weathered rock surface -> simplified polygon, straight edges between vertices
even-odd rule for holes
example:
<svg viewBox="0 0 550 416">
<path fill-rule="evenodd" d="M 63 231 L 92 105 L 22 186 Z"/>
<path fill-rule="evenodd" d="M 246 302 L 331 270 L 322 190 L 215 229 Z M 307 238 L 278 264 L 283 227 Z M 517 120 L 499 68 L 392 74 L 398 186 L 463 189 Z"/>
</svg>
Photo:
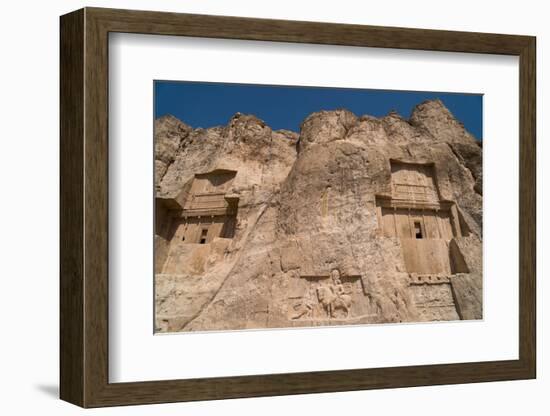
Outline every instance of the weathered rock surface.
<svg viewBox="0 0 550 416">
<path fill-rule="evenodd" d="M 160 181 L 164 176 L 168 167 L 173 161 L 179 149 L 182 140 L 186 138 L 189 133 L 192 129 L 173 116 L 165 116 L 156 120 L 154 128 L 155 134 L 155 177 L 156 181 Z"/>
<path fill-rule="evenodd" d="M 437 99 L 417 105 L 409 121 L 394 113 L 382 118 L 357 116 L 347 110 L 323 111 L 309 115 L 302 124 L 300 134 L 288 131 L 274 131 L 253 115 L 236 114 L 226 126 L 194 130 L 170 115 L 155 122 L 157 195 L 155 248 L 156 326 L 158 331 L 190 331 L 464 319 L 482 319 L 482 147 Z"/>
</svg>

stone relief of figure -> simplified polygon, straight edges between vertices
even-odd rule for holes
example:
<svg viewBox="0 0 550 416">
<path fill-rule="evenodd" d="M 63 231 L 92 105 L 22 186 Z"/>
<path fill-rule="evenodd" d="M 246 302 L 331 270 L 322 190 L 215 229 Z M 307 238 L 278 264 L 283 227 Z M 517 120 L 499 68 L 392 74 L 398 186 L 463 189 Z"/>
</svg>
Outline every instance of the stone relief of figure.
<svg viewBox="0 0 550 416">
<path fill-rule="evenodd" d="M 292 316 L 291 319 L 296 320 L 302 318 L 313 318 L 313 309 L 314 309 L 309 291 L 305 295 L 300 302 L 296 303 L 293 308 L 296 314 Z"/>
<path fill-rule="evenodd" d="M 349 317 L 349 312 L 352 302 L 351 296 L 346 294 L 340 278 L 340 273 L 338 269 L 333 269 L 331 272 L 331 280 L 327 285 L 323 285 L 317 288 L 317 294 L 319 302 L 323 307 L 329 318 L 336 318 L 336 310 L 342 310 L 345 314 L 345 318 Z"/>
</svg>

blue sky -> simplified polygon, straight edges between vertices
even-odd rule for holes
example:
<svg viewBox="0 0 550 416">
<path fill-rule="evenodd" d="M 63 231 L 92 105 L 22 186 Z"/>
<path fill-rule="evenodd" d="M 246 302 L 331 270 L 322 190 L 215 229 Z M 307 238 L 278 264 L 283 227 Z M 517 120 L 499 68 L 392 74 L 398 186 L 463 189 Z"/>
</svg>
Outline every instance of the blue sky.
<svg viewBox="0 0 550 416">
<path fill-rule="evenodd" d="M 170 113 L 193 128 L 205 128 L 227 124 L 228 120 L 237 112 L 253 114 L 263 120 L 274 130 L 285 129 L 298 132 L 301 122 L 310 114 L 317 111 L 345 108 L 358 115 L 368 114 L 378 117 L 383 116 L 394 110 L 407 119 L 415 105 L 425 100 L 439 98 L 455 116 L 478 140 L 482 140 L 482 94 L 475 94 L 359 89 L 263 85 L 172 81 L 154 81 L 154 109 L 156 118 Z"/>
</svg>

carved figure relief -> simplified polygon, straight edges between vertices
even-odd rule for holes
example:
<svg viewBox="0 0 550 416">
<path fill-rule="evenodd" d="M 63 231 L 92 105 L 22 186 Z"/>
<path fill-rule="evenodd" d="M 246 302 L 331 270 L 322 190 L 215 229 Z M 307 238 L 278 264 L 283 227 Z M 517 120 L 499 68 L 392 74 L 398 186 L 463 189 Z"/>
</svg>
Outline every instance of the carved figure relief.
<svg viewBox="0 0 550 416">
<path fill-rule="evenodd" d="M 367 316 L 369 312 L 370 299 L 364 289 L 361 276 L 342 276 L 339 269 L 335 268 L 325 275 L 312 276 L 306 275 L 299 278 L 301 285 L 301 295 L 291 299 L 289 318 L 295 320 L 315 320 L 319 321 L 334 320 L 344 320 Z"/>
<path fill-rule="evenodd" d="M 309 291 L 307 291 L 303 298 L 299 299 L 298 301 L 293 304 L 293 312 L 290 316 L 291 319 L 296 320 L 301 318 L 308 319 L 312 319 L 314 310 L 314 302 L 311 298 Z"/>
<path fill-rule="evenodd" d="M 331 271 L 331 281 L 317 288 L 318 300 L 326 312 L 328 318 L 335 318 L 337 317 L 348 318 L 352 302 L 351 296 L 345 294 L 344 288 L 340 279 L 340 274 L 337 268 Z"/>
</svg>

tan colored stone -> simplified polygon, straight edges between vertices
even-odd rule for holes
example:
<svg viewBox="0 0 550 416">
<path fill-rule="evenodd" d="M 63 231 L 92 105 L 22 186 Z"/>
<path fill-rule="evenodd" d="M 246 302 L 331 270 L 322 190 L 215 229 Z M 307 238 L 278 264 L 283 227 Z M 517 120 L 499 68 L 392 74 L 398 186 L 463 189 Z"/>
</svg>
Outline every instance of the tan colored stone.
<svg viewBox="0 0 550 416">
<path fill-rule="evenodd" d="M 482 319 L 482 232 L 481 147 L 439 100 L 418 105 L 409 121 L 394 113 L 385 117 L 357 116 L 346 110 L 324 111 L 310 115 L 303 121 L 300 133 L 273 131 L 255 116 L 236 114 L 225 127 L 191 130 L 171 117 L 156 120 L 156 138 L 163 142 L 157 146 L 156 265 L 156 325 L 158 332 L 195 331 L 465 319 Z"/>
</svg>

